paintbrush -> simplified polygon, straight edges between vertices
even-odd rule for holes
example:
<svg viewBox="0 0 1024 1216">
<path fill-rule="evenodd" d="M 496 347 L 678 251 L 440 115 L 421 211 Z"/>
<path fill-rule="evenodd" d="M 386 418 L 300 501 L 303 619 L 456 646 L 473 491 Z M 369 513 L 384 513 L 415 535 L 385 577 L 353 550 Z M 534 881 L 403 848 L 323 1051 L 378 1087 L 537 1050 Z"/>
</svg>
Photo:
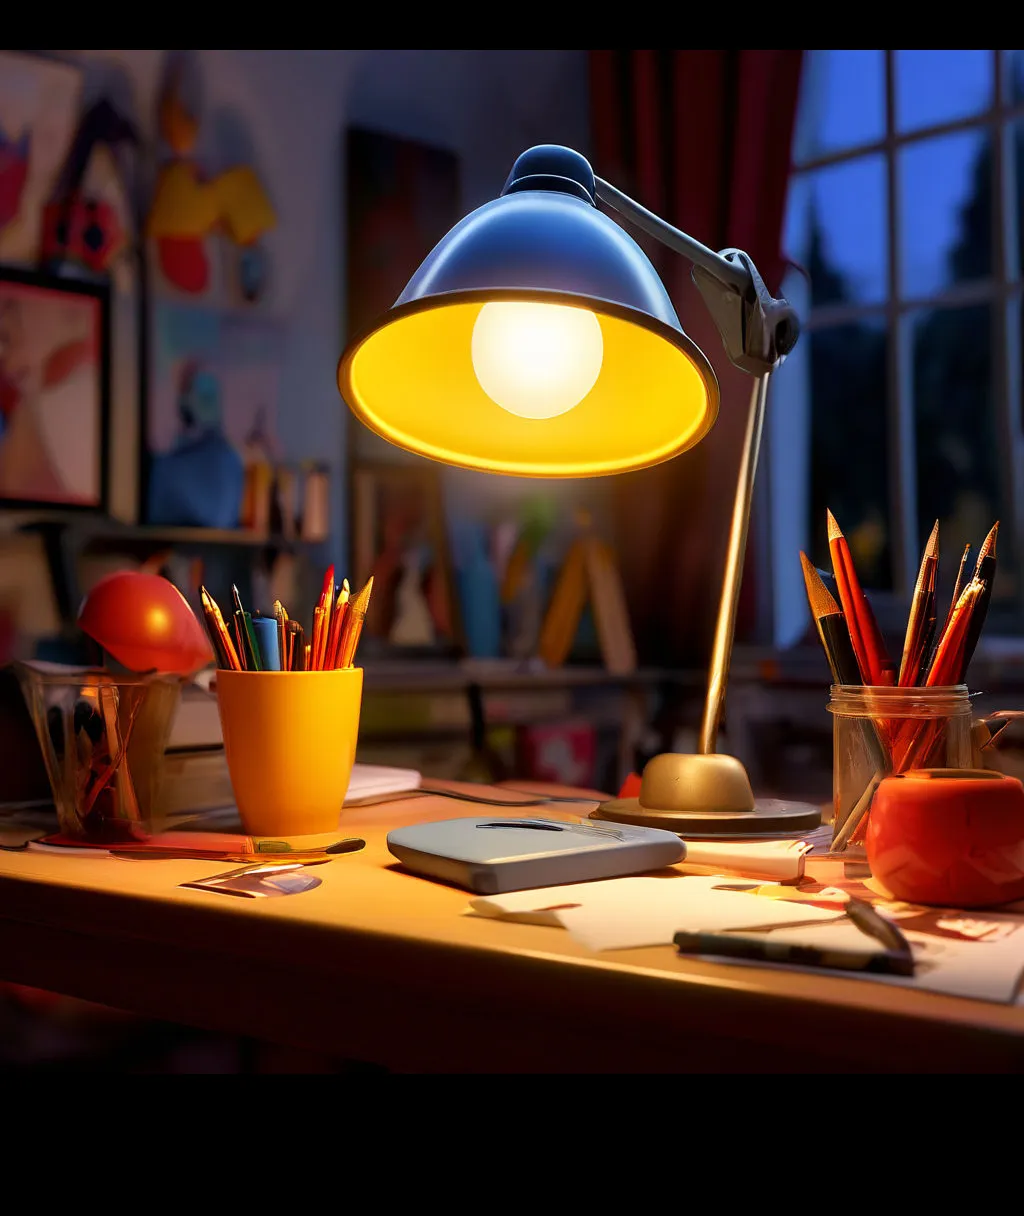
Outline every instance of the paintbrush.
<svg viewBox="0 0 1024 1216">
<path fill-rule="evenodd" d="M 841 604 L 862 675 L 862 682 L 867 685 L 893 685 L 895 681 L 895 666 L 888 656 L 876 619 L 858 578 L 847 541 L 831 511 L 827 511 L 828 535 L 829 547 Z"/>
<path fill-rule="evenodd" d="M 922 661 L 930 647 L 931 634 L 935 625 L 935 587 L 938 557 L 939 523 L 937 519 L 924 549 L 914 590 L 908 621 L 897 684 L 904 687 L 917 685 L 921 674 Z"/>
<path fill-rule="evenodd" d="M 960 675 L 961 682 L 966 680 L 967 670 L 980 637 L 989 606 L 996 569 L 996 543 L 999 524 L 997 520 L 988 534 L 980 549 L 974 575 L 974 579 L 983 583 L 983 587 L 979 594 L 971 615 L 964 644 L 962 669 Z"/>
</svg>

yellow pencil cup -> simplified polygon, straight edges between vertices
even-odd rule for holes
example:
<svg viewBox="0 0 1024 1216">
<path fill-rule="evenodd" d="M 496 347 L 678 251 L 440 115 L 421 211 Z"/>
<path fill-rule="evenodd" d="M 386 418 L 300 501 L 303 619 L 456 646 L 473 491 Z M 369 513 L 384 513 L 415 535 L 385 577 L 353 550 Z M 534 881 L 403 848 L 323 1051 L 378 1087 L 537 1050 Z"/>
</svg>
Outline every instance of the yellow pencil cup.
<svg viewBox="0 0 1024 1216">
<path fill-rule="evenodd" d="M 216 690 L 228 769 L 242 826 L 249 835 L 286 837 L 329 833 L 337 829 L 355 758 L 363 682 L 362 668 L 293 672 L 218 670 Z"/>
</svg>

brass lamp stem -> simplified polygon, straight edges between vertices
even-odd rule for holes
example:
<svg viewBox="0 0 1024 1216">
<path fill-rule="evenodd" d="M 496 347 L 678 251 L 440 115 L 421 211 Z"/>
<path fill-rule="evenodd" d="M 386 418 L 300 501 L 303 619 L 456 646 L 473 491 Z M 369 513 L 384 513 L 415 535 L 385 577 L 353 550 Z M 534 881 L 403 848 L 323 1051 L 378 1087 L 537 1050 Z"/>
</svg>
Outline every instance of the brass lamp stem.
<svg viewBox="0 0 1024 1216">
<path fill-rule="evenodd" d="M 721 593 L 710 664 L 708 687 L 697 750 L 702 754 L 714 753 L 723 712 L 725 693 L 729 672 L 755 478 L 763 427 L 769 371 L 755 379 L 739 471 L 729 535 Z"/>
</svg>

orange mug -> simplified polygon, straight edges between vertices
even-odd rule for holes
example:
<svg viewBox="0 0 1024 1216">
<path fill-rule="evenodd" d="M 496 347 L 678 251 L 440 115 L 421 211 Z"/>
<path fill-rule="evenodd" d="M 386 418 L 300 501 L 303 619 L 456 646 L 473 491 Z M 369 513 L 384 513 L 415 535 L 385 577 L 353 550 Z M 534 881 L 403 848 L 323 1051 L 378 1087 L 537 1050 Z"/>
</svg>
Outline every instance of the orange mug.
<svg viewBox="0 0 1024 1216">
<path fill-rule="evenodd" d="M 249 835 L 280 837 L 316 835 L 336 832 L 354 763 L 360 716 L 363 672 L 361 668 L 291 672 L 218 670 L 216 688 L 227 766 L 242 826 Z"/>
<path fill-rule="evenodd" d="M 874 796 L 865 835 L 865 851 L 872 875 L 895 897 L 910 903 L 956 908 L 990 907 L 1024 898 L 1024 784 L 1018 779 L 990 769 L 920 769 L 882 779 Z"/>
</svg>

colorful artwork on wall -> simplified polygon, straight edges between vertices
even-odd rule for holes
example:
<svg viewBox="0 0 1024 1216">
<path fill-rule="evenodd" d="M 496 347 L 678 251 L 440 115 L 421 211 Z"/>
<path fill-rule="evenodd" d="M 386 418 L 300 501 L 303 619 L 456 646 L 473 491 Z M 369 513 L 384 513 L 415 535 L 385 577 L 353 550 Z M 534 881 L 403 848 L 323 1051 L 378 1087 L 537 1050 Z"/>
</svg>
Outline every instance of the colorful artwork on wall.
<svg viewBox="0 0 1024 1216">
<path fill-rule="evenodd" d="M 34 272 L 0 268 L 0 499 L 5 505 L 24 504 L 103 508 L 106 502 L 106 451 L 109 405 L 109 297 L 105 287 Z"/>
<path fill-rule="evenodd" d="M 197 153 L 200 123 L 195 106 L 189 106 L 184 97 L 188 63 L 184 57 L 170 57 L 158 107 L 158 127 L 162 142 L 171 155 L 158 172 L 145 230 L 152 247 L 154 265 L 161 289 L 188 298 L 224 303 L 251 304 L 263 297 L 268 269 L 261 239 L 277 222 L 276 212 L 253 166 L 239 163 L 214 176 L 208 173 Z M 233 256 L 227 256 L 225 244 Z"/>
<path fill-rule="evenodd" d="M 279 382 L 285 335 L 282 325 L 273 319 L 157 300 L 153 306 L 151 377 L 145 428 L 143 480 L 147 523 L 233 528 L 239 525 L 247 466 L 255 462 L 275 464 L 279 457 L 277 434 Z"/>
<path fill-rule="evenodd" d="M 40 255 L 44 207 L 50 200 L 73 139 L 78 121 L 83 75 L 79 67 L 23 52 L 0 51 L 0 262 L 35 265 Z"/>
</svg>

